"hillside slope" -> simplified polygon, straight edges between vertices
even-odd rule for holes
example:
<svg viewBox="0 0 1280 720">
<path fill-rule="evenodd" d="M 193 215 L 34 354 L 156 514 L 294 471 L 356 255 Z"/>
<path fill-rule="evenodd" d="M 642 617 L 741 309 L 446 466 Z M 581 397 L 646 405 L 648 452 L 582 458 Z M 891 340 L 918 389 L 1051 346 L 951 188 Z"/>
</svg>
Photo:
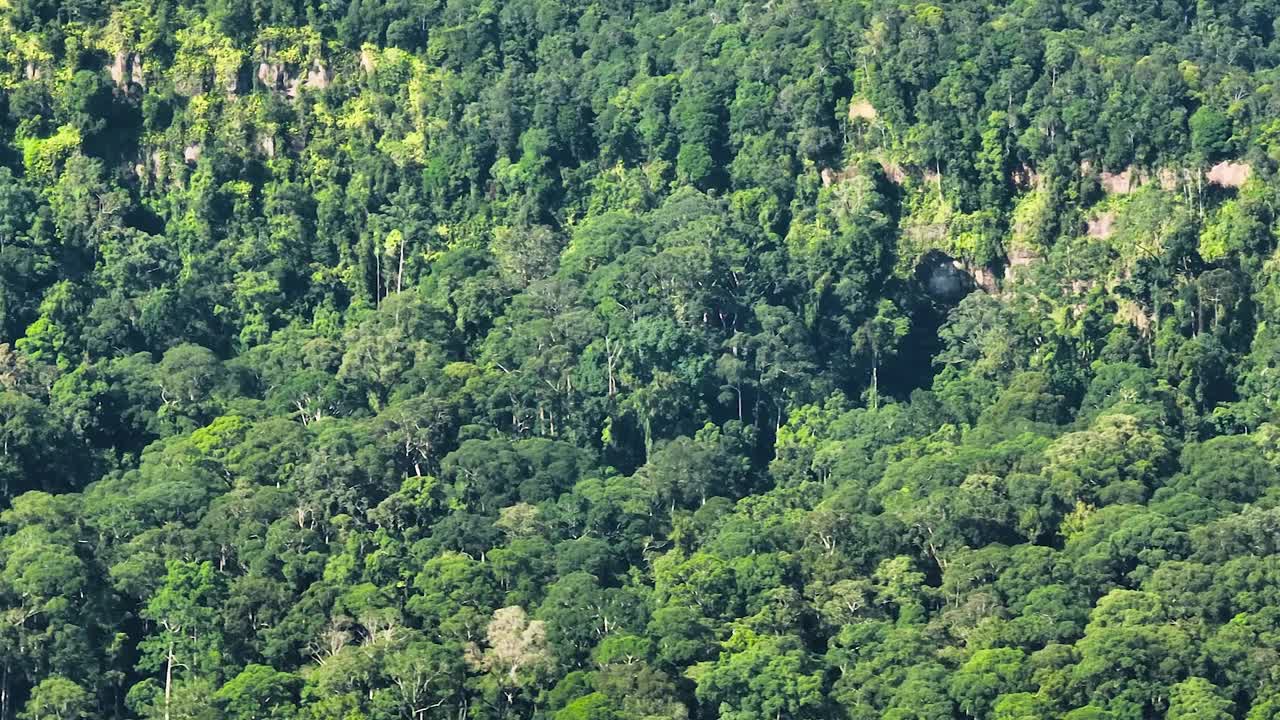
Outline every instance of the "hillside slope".
<svg viewBox="0 0 1280 720">
<path fill-rule="evenodd" d="M 0 718 L 731 720 L 1280 719 L 1280 263 L 1280 2 L 970 1 L 901 5 L 881 0 L 650 3 L 525 0 L 0 0 Z"/>
</svg>

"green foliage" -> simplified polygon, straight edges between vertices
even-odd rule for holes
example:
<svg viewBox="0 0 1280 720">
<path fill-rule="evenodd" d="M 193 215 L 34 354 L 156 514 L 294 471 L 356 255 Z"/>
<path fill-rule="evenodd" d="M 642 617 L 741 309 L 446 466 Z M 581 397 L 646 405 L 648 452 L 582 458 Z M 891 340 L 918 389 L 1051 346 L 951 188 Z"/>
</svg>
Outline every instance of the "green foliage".
<svg viewBox="0 0 1280 720">
<path fill-rule="evenodd" d="M 1276 672 L 1280 404 L 1277 17 L 1275 0 L 1242 3 L 712 2 L 181 0 L 8 0 L 0 17 L 0 719 L 495 720 L 862 720 L 1280 718 Z"/>
<path fill-rule="evenodd" d="M 1230 120 L 1221 112 L 1208 106 L 1201 106 L 1190 116 L 1191 145 L 1194 151 L 1207 161 L 1216 159 L 1228 150 L 1231 136 Z"/>
<path fill-rule="evenodd" d="M 18 716 L 22 720 L 78 720 L 92 716 L 93 708 L 93 698 L 91 694 L 74 682 L 62 677 L 53 676 L 45 679 L 33 689 L 24 709 Z"/>
</svg>

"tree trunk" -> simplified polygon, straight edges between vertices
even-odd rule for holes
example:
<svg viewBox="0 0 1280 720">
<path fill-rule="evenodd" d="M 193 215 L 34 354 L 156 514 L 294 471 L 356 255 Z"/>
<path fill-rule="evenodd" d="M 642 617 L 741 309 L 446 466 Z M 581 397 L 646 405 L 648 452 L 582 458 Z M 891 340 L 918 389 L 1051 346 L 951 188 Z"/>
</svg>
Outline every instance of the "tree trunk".
<svg viewBox="0 0 1280 720">
<path fill-rule="evenodd" d="M 397 293 L 400 293 L 402 289 L 402 281 L 404 262 L 404 247 L 405 243 L 403 239 L 399 244 L 399 263 L 397 271 Z"/>
<path fill-rule="evenodd" d="M 878 367 L 873 364 L 871 376 L 871 409 L 875 410 L 878 409 Z"/>
<path fill-rule="evenodd" d="M 646 463 L 652 455 L 653 445 L 652 417 L 646 414 L 643 423 L 645 454 Z"/>
<path fill-rule="evenodd" d="M 164 694 L 164 720 L 170 720 L 170 708 L 172 684 L 172 674 L 174 662 L 174 644 L 171 640 L 168 651 L 166 661 L 165 685 Z"/>
<path fill-rule="evenodd" d="M 872 356 L 871 381 L 871 409 L 874 410 L 878 409 L 878 354 L 873 347 Z"/>
<path fill-rule="evenodd" d="M 608 395 L 611 400 L 617 393 L 617 389 L 614 371 L 615 357 L 613 347 L 612 349 L 610 339 L 606 336 L 605 344 L 607 364 L 608 382 Z"/>
</svg>

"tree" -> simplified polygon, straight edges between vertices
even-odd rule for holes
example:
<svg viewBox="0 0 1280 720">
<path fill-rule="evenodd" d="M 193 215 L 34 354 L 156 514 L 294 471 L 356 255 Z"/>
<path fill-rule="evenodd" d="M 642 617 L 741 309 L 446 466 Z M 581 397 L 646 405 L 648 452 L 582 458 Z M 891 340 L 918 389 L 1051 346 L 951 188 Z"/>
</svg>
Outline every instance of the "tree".
<svg viewBox="0 0 1280 720">
<path fill-rule="evenodd" d="M 197 563 L 170 561 L 163 584 L 148 602 L 142 614 L 143 618 L 154 624 L 154 630 L 139 646 L 141 654 L 139 668 L 145 671 L 163 673 L 163 711 L 165 720 L 170 720 L 176 674 L 182 673 L 197 679 L 216 678 L 221 669 L 223 644 L 220 632 L 217 611 L 222 590 L 220 577 L 209 562 Z"/>
<path fill-rule="evenodd" d="M 514 287 L 526 288 L 533 282 L 544 279 L 554 271 L 564 244 L 551 228 L 540 225 L 529 227 L 505 228 L 494 239 L 493 250 L 497 264 L 504 278 Z"/>
<path fill-rule="evenodd" d="M 458 709 L 466 706 L 466 698 L 462 684 L 466 672 L 460 648 L 440 644 L 417 638 L 412 638 L 392 651 L 386 658 L 385 672 L 391 686 L 387 692 L 393 697 L 393 703 L 402 717 L 415 720 L 434 715 L 440 717 L 455 717 Z"/>
<path fill-rule="evenodd" d="M 551 669 L 555 660 L 547 641 L 545 624 L 538 620 L 529 620 L 524 610 L 516 605 L 495 611 L 486 629 L 486 646 L 482 648 L 476 644 L 469 645 L 467 655 L 469 664 L 475 669 L 482 670 L 509 707 L 514 705 L 521 690 L 537 685 L 542 675 Z"/>
<path fill-rule="evenodd" d="M 297 711 L 296 702 L 303 681 L 293 674 L 278 671 L 266 665 L 251 664 L 222 686 L 213 697 L 225 717 L 240 720 L 274 720 L 294 717 Z"/>
<path fill-rule="evenodd" d="M 18 714 L 19 720 L 76 720 L 92 717 L 95 711 L 92 695 L 78 684 L 63 677 L 53 676 L 43 680 L 33 689 L 23 711 Z"/>
<path fill-rule="evenodd" d="M 892 358 L 898 353 L 898 345 L 907 335 L 910 329 L 910 322 L 893 302 L 884 298 L 877 304 L 875 314 L 859 327 L 853 336 L 853 351 L 855 355 L 864 357 L 870 368 L 869 392 L 871 409 L 875 409 L 879 403 L 879 371 L 883 362 Z"/>
<path fill-rule="evenodd" d="M 1170 720 L 1188 720 L 1192 718 L 1208 720 L 1227 720 L 1233 717 L 1233 703 L 1222 694 L 1221 690 L 1202 677 L 1192 677 L 1173 686 L 1169 700 L 1169 707 L 1166 716 Z"/>
<path fill-rule="evenodd" d="M 968 716 L 976 718 L 986 717 L 994 711 L 997 699 L 1003 695 L 1022 692 L 1028 679 L 1024 652 L 1013 648 L 977 650 L 950 678 L 949 693 L 956 700 L 957 704 Z"/>
<path fill-rule="evenodd" d="M 1098 601 L 1084 635 L 1077 645 L 1081 660 L 1074 670 L 1074 676 L 1094 700 L 1121 717 L 1137 717 L 1158 698 L 1170 695 L 1179 677 L 1190 667 L 1193 660 L 1188 653 L 1192 645 L 1186 631 L 1165 621 L 1161 599 L 1150 593 L 1114 589 Z"/>
<path fill-rule="evenodd" d="M 1002 720 L 1031 720 L 1035 718 L 1043 717 L 1046 712 L 1044 699 L 1032 693 L 1021 692 L 1007 694 L 1000 697 L 994 705 L 992 717 Z"/>
<path fill-rule="evenodd" d="M 27 490 L 58 490 L 68 487 L 70 478 L 61 476 L 60 459 L 57 454 L 62 441 L 46 407 L 34 398 L 11 390 L 0 390 L 0 494 L 10 497 Z"/>
<path fill-rule="evenodd" d="M 944 670 L 940 666 L 933 664 L 925 664 L 914 667 L 908 672 L 907 679 L 894 694 L 884 715 L 887 720 L 939 720 L 954 716 L 954 708 L 943 689 Z"/>
<path fill-rule="evenodd" d="M 205 424 L 219 414 L 221 396 L 230 390 L 231 379 L 221 361 L 209 349 L 193 344 L 183 344 L 167 350 L 157 367 L 156 379 L 160 387 L 160 393 L 163 404 L 157 416 L 175 425 L 177 429 L 188 431 Z"/>
<path fill-rule="evenodd" d="M 1221 112 L 1206 105 L 1201 105 L 1191 116 L 1189 121 L 1191 134 L 1190 136 L 1192 148 L 1203 162 L 1216 160 L 1228 151 L 1231 134 L 1230 120 Z"/>
<path fill-rule="evenodd" d="M 1278 479 L 1272 466 L 1259 455 L 1255 446 L 1239 437 L 1216 437 L 1202 444 L 1190 445 L 1184 449 L 1182 459 L 1183 471 L 1174 481 L 1174 486 L 1208 499 L 1236 502 L 1249 502 L 1277 483 Z"/>
<path fill-rule="evenodd" d="M 812 717 L 821 713 L 824 705 L 824 685 L 819 664 L 804 648 L 798 638 L 792 636 L 762 637 L 748 631 L 738 631 L 728 642 L 719 659 L 697 681 L 697 698 L 719 716 L 728 720 L 743 720 L 760 717 L 783 718 Z"/>
</svg>

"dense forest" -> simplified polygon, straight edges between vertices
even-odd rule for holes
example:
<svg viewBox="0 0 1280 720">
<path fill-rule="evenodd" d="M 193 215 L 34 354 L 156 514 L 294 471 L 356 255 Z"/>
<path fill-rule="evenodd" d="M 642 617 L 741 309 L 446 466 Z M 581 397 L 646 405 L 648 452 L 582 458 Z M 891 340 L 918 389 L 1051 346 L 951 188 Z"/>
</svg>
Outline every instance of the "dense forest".
<svg viewBox="0 0 1280 720">
<path fill-rule="evenodd" d="M 0 0 L 0 720 L 881 720 L 1280 720 L 1280 3 L 1275 0 L 595 0 Z"/>
</svg>

